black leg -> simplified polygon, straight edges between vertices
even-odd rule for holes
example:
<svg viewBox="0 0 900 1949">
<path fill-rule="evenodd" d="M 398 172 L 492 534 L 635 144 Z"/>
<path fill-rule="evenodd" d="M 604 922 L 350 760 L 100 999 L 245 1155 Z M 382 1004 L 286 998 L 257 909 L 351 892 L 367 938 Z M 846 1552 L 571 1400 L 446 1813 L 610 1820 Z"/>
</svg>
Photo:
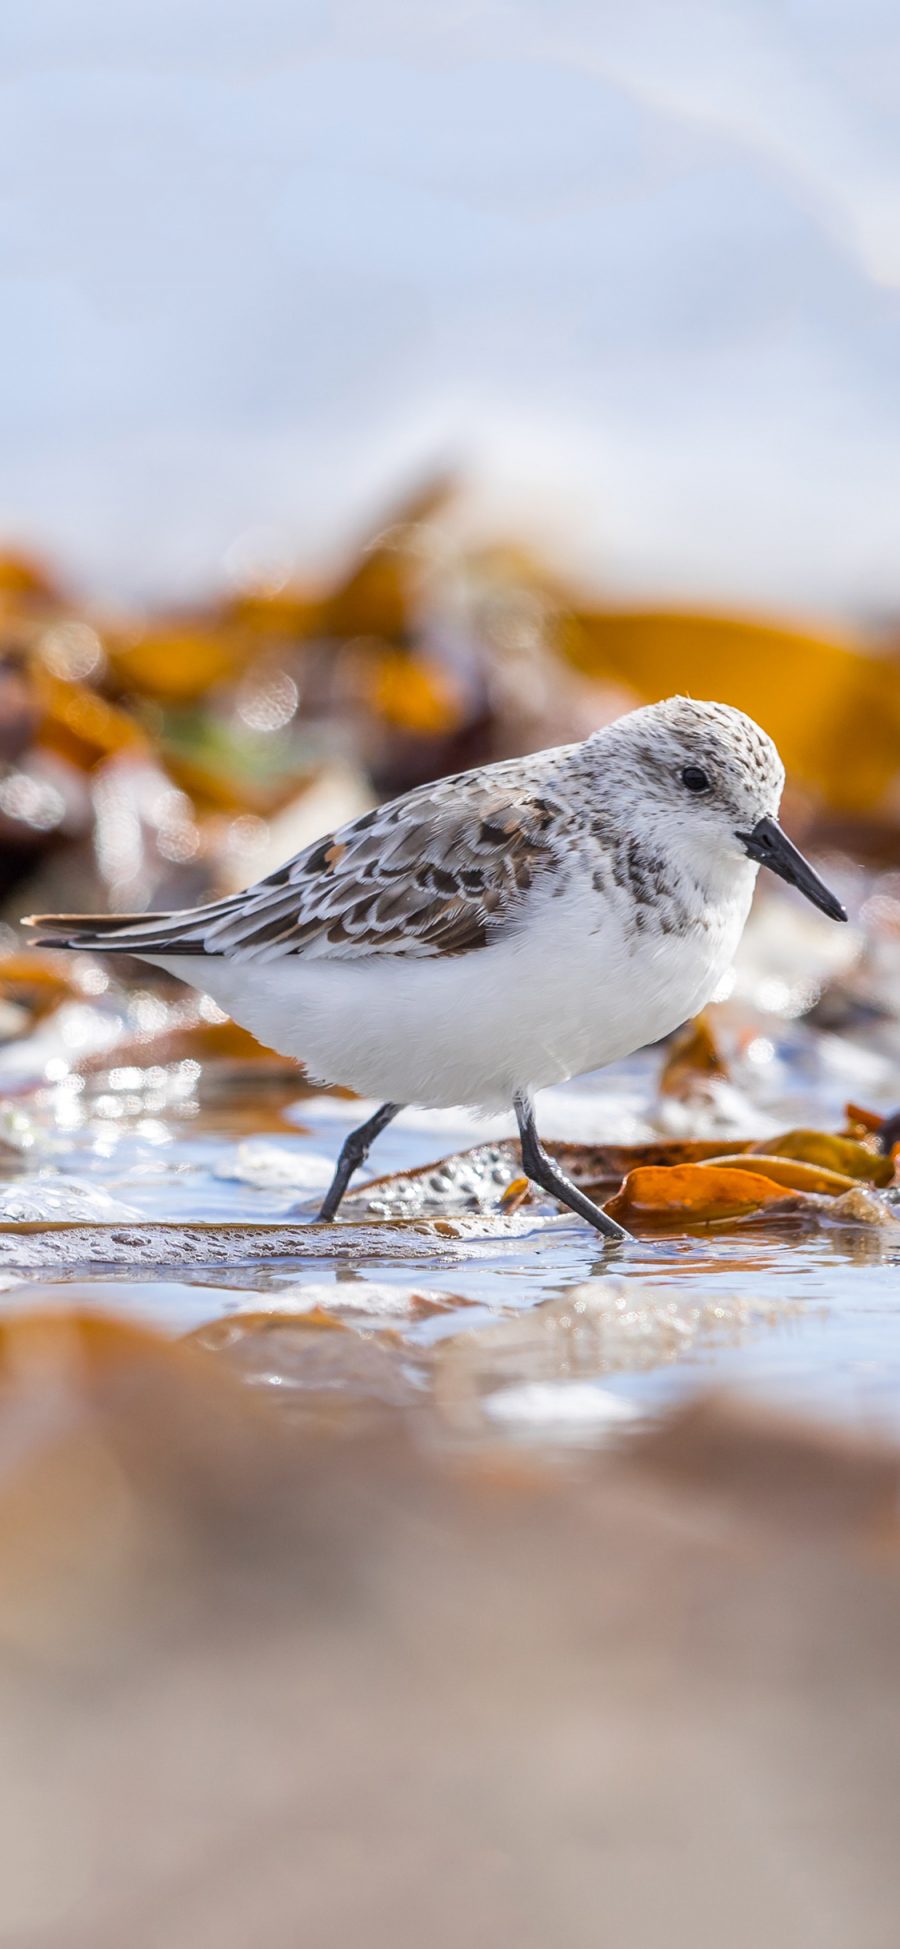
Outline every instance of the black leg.
<svg viewBox="0 0 900 1949">
<path fill-rule="evenodd" d="M 352 1176 L 364 1162 L 372 1144 L 403 1106 L 389 1102 L 382 1105 L 374 1115 L 347 1136 L 341 1150 L 335 1173 L 318 1216 L 319 1222 L 329 1222 L 334 1218 Z"/>
<path fill-rule="evenodd" d="M 515 1109 L 519 1127 L 523 1168 L 526 1175 L 533 1183 L 557 1198 L 606 1237 L 621 1241 L 630 1239 L 631 1235 L 575 1186 L 542 1147 L 537 1133 L 533 1105 L 527 1096 L 515 1098 Z"/>
</svg>

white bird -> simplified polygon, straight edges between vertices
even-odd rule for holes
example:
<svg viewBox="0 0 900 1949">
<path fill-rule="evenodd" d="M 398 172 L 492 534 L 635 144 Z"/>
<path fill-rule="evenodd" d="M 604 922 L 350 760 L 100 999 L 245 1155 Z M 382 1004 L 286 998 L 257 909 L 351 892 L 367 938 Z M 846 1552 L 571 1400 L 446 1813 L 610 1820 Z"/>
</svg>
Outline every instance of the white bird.
<svg viewBox="0 0 900 1949">
<path fill-rule="evenodd" d="M 330 1220 L 375 1137 L 406 1104 L 516 1109 L 525 1174 L 611 1238 L 627 1234 L 569 1181 L 539 1144 L 532 1093 L 610 1062 L 668 1034 L 706 1004 L 732 960 L 748 914 L 759 863 L 767 865 L 837 921 L 846 912 L 776 823 L 785 772 L 772 739 L 736 708 L 677 697 L 631 712 L 581 742 L 471 771 L 418 789 L 338 829 L 244 892 L 205 906 L 172 914 L 110 917 L 40 917 L 30 921 L 43 945 L 135 954 L 204 991 L 267 1045 L 302 1062 L 313 1077 L 383 1101 L 381 1109 L 347 1138 L 320 1216 Z"/>
</svg>

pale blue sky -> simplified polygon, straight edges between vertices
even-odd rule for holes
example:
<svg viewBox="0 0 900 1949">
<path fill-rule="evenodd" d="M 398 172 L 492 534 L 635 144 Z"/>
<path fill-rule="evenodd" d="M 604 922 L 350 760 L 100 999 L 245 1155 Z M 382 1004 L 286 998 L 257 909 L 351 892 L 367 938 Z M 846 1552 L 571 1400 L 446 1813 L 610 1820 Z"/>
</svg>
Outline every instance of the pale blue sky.
<svg viewBox="0 0 900 1949">
<path fill-rule="evenodd" d="M 554 546 L 619 592 L 873 612 L 900 604 L 900 13 L 867 0 L 655 0 L 457 4 L 236 0 L 9 0 L 0 19 L 0 520 L 5 532 L 44 546 L 94 590 L 185 595 L 218 584 L 234 537 L 260 527 L 310 565 L 333 555 L 394 485 L 434 455 L 468 466 L 497 518 L 552 525 Z"/>
</svg>

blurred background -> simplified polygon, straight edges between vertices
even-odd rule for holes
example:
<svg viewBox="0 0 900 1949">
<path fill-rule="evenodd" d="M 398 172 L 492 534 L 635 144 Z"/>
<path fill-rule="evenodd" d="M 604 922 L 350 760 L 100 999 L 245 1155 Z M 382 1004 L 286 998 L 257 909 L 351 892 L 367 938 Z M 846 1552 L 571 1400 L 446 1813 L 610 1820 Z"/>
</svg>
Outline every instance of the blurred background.
<svg viewBox="0 0 900 1949">
<path fill-rule="evenodd" d="M 641 1949 L 892 1949 L 897 1937 L 898 1613 L 900 930 L 900 11 L 888 0 L 252 0 L 6 0 L 0 34 L 0 1949 L 456 1947 L 462 1941 L 590 1949 L 605 1935 Z M 592 1197 L 647 1175 L 663 1185 L 622 1270 L 521 1180 L 511 1121 L 405 1113 L 332 1232 L 309 1223 L 359 1104 L 315 1090 L 202 998 L 130 963 L 22 950 L 25 912 L 179 907 L 249 883 L 346 818 L 433 775 L 586 734 L 627 707 L 680 690 L 745 706 L 776 736 L 789 769 L 788 824 L 848 904 L 852 925 L 837 929 L 770 877 L 715 1005 L 678 1040 L 541 1099 L 541 1132 Z"/>
<path fill-rule="evenodd" d="M 0 296 L 1 541 L 0 818 L 7 911 L 59 904 L 60 848 L 69 907 L 174 905 L 250 880 L 359 805 L 438 772 L 583 733 L 629 703 L 680 687 L 747 705 L 781 741 L 793 780 L 816 810 L 888 822 L 891 851 L 900 755 L 898 503 L 900 499 L 900 23 L 888 5 L 653 4 L 377 5 L 187 0 L 180 6 L 37 3 L 4 10 Z"/>
<path fill-rule="evenodd" d="M 100 0 L 37 0 L 4 8 L 2 153 L 3 524 L 92 594 L 192 600 L 258 566 L 317 574 L 351 545 L 400 479 L 449 462 L 495 514 L 545 539 L 594 584 L 620 593 L 784 606 L 857 618 L 894 614 L 900 589 L 896 507 L 900 484 L 898 308 L 900 273 L 900 22 L 887 0 L 812 3 L 520 0 L 424 9 L 403 0 L 226 0 L 105 7 Z"/>
</svg>

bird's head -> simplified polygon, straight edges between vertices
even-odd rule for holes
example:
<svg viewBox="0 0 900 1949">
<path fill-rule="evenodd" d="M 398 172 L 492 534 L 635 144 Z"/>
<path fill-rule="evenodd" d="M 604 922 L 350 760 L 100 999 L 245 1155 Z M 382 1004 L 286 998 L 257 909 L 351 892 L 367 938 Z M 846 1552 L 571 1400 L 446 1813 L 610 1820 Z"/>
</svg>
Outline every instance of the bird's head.
<svg viewBox="0 0 900 1949">
<path fill-rule="evenodd" d="M 619 819 L 638 837 L 652 836 L 668 853 L 681 857 L 700 877 L 721 888 L 730 873 L 746 871 L 747 862 L 767 866 L 835 921 L 848 918 L 842 905 L 782 830 L 777 818 L 784 782 L 784 768 L 774 742 L 751 718 L 731 706 L 676 697 L 629 713 L 596 735 L 597 756 L 615 797 Z"/>
</svg>

